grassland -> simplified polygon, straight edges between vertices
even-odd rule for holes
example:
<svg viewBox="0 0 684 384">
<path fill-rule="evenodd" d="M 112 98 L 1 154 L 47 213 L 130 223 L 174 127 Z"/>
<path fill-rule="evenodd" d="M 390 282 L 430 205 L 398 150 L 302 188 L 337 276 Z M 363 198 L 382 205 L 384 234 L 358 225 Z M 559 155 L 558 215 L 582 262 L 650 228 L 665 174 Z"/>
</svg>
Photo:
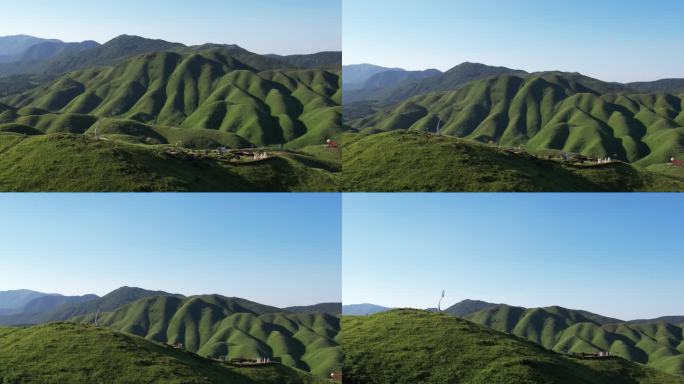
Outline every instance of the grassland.
<svg viewBox="0 0 684 384">
<path fill-rule="evenodd" d="M 131 142 L 126 136 L 118 140 L 116 136 L 108 136 L 109 140 L 96 140 L 91 136 L 61 133 L 34 135 L 6 133 L 0 135 L 0 191 L 57 191 L 61 192 L 80 191 L 324 191 L 337 191 L 339 164 L 334 154 L 327 153 L 322 148 L 306 147 L 305 151 L 271 150 L 276 155 L 268 160 L 239 162 L 229 161 L 212 154 L 207 156 L 203 150 L 178 149 L 174 146 L 165 144 L 144 144 Z"/>
<path fill-rule="evenodd" d="M 249 384 L 292 384 L 325 382 L 304 372 L 281 365 L 252 368 L 237 368 L 197 356 L 190 352 L 179 350 L 134 336 L 102 327 L 69 323 L 52 323 L 28 328 L 0 328 L 0 382 L 11 384 L 36 383 L 54 384 L 107 383 L 160 383 L 208 384 L 212 383 Z"/>
<path fill-rule="evenodd" d="M 603 318 L 586 312 L 571 310 L 559 307 L 535 308 L 528 309 L 503 305 L 498 305 L 465 316 L 466 319 L 499 331 L 510 333 L 538 344 L 549 350 L 564 351 L 571 353 L 596 353 L 600 351 L 609 351 L 614 355 L 635 362 L 648 365 L 659 370 L 673 374 L 684 375 L 684 329 L 680 326 L 663 322 L 640 323 L 636 324 Z"/>
<path fill-rule="evenodd" d="M 342 189 L 346 191 L 528 191 L 532 192 L 553 191 L 677 191 L 684 190 L 684 175 L 668 166 L 656 165 L 646 169 L 621 162 L 597 165 L 575 165 L 506 150 L 472 140 L 448 136 L 440 136 L 414 131 L 399 130 L 372 134 L 345 134 L 344 139 Z"/>
<path fill-rule="evenodd" d="M 183 343 L 187 350 L 206 357 L 251 358 L 264 357 L 277 358 L 285 365 L 308 372 L 317 377 L 326 378 L 332 371 L 340 368 L 342 358 L 338 340 L 340 327 L 339 317 L 322 313 L 286 313 L 281 310 L 240 299 L 211 295 L 184 298 L 173 296 L 160 296 L 143 299 L 102 314 L 99 321 L 101 325 L 132 334 L 160 343 Z M 94 313 L 73 318 L 73 321 L 93 323 Z"/>
<path fill-rule="evenodd" d="M 671 384 L 684 383 L 684 378 L 660 372 L 654 369 L 618 358 L 598 360 L 580 360 L 557 354 L 520 338 L 493 330 L 450 315 L 414 310 L 395 310 L 385 313 L 359 317 L 342 317 L 342 344 L 345 355 L 344 370 L 346 383 L 398 383 L 531 384 L 545 383 L 552 384 Z"/>
</svg>

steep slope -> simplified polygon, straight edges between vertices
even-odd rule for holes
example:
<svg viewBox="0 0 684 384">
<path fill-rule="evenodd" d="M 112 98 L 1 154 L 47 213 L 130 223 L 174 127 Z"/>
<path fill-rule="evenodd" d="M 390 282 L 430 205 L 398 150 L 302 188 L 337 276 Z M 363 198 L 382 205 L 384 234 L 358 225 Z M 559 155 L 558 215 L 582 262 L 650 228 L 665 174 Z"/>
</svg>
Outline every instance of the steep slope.
<svg viewBox="0 0 684 384">
<path fill-rule="evenodd" d="M 354 128 L 371 132 L 403 129 L 434 132 L 441 119 L 441 133 L 486 142 L 495 142 L 503 146 L 513 147 L 522 146 L 533 154 L 551 151 L 577 153 L 587 156 L 607 156 L 643 166 L 668 162 L 671 156 L 684 156 L 684 114 L 682 110 L 683 101 L 680 97 L 668 94 L 651 94 L 599 93 L 598 88 L 612 89 L 609 83 L 587 84 L 585 77 L 562 74 L 551 74 L 540 76 L 498 76 L 476 81 L 456 91 L 432 93 L 415 97 L 371 116 L 348 122 Z"/>
<path fill-rule="evenodd" d="M 95 125 L 99 119 L 112 117 L 155 126 L 180 127 L 192 133 L 208 129 L 235 134 L 256 145 L 269 145 L 284 144 L 289 147 L 302 147 L 314 144 L 321 144 L 341 131 L 339 77 L 336 73 L 320 69 L 288 69 L 259 71 L 249 64 L 239 61 L 245 56 L 259 56 L 237 48 L 209 48 L 186 54 L 164 51 L 137 56 L 123 61 L 113 67 L 93 68 L 71 73 L 31 91 L 3 99 L 5 103 L 17 109 L 0 117 L 4 123 L 20 123 L 46 132 L 44 120 L 79 120 L 79 124 L 63 124 L 62 130 L 81 133 Z M 142 134 L 122 132 L 144 138 Z"/>
<path fill-rule="evenodd" d="M 466 319 L 499 331 L 506 332 L 527 339 L 553 351 L 576 353 L 596 353 L 600 351 L 609 351 L 616 356 L 635 362 L 648 365 L 668 373 L 684 375 L 684 328 L 664 322 L 632 324 L 582 311 L 571 310 L 559 307 L 537 308 L 528 309 L 503 305 L 497 306 L 467 315 Z"/>
<path fill-rule="evenodd" d="M 99 328 L 82 324 L 54 323 L 30 328 L 0 328 L 0 381 L 7 383 L 98 383 L 102 382 L 141 383 L 179 383 L 283 384 L 316 383 L 320 381 L 303 372 L 280 365 L 255 368 L 236 368 L 186 352 L 106 328 Z"/>
<path fill-rule="evenodd" d="M 546 350 L 531 343 L 449 315 L 415 310 L 395 310 L 390 312 L 360 317 L 343 317 L 342 343 L 345 354 L 344 369 L 346 383 L 460 383 L 535 384 L 540 383 L 609 384 L 683 383 L 683 378 L 666 374 L 619 358 L 595 360 L 583 360 L 566 357 Z"/>
<path fill-rule="evenodd" d="M 541 158 L 509 149 L 448 136 L 441 136 L 412 131 L 399 130 L 391 132 L 366 135 L 348 134 L 344 136 L 342 187 L 343 191 L 383 192 L 406 191 L 445 191 L 449 192 L 468 191 L 527 191 L 531 192 L 558 191 L 684 191 L 684 177 L 658 173 L 636 168 L 626 163 L 594 164 L 577 164 Z"/>
<path fill-rule="evenodd" d="M 163 343 L 183 343 L 186 349 L 204 356 L 227 356 L 231 358 L 246 358 L 269 357 L 279 359 L 283 364 L 309 372 L 319 377 L 325 377 L 340 365 L 341 354 L 337 339 L 340 318 L 322 313 L 308 314 L 288 314 L 277 308 L 265 306 L 237 298 L 228 298 L 216 295 L 206 295 L 183 298 L 168 296 L 152 297 L 131 303 L 111 312 L 102 314 L 99 324 Z M 76 317 L 76 321 L 93 322 L 94 314 Z"/>
</svg>

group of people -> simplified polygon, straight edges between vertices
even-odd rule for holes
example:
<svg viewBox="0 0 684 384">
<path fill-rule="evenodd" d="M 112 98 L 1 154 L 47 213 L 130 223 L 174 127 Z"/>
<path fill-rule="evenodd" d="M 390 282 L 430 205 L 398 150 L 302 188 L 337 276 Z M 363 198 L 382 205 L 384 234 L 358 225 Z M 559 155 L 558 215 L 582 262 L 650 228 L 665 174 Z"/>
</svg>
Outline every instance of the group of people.
<svg viewBox="0 0 684 384">
<path fill-rule="evenodd" d="M 270 358 L 257 358 L 256 361 L 257 364 L 270 364 L 271 362 Z"/>
<path fill-rule="evenodd" d="M 611 158 L 612 157 L 607 156 L 609 157 L 598 158 L 597 161 L 598 164 L 610 163 L 612 161 Z"/>
</svg>

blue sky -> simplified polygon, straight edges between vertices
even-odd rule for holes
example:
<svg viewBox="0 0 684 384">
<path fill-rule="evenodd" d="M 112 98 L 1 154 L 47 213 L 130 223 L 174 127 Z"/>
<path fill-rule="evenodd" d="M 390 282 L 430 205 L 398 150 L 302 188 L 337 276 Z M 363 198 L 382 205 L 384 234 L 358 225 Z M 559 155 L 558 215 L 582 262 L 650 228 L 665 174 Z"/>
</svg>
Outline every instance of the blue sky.
<svg viewBox="0 0 684 384">
<path fill-rule="evenodd" d="M 442 289 L 447 290 L 443 308 L 467 298 L 530 307 L 557 305 L 594 312 L 623 319 L 647 318 L 684 314 L 684 303 L 680 296 L 684 292 L 681 218 L 684 214 L 681 194 L 346 194 L 343 199 L 343 303 L 348 304 L 367 302 L 393 307 L 435 308 Z"/>
<path fill-rule="evenodd" d="M 552 70 L 575 71 L 608 81 L 646 81 L 669 77 L 684 77 L 684 49 L 684 23 L 680 23 L 684 10 L 684 2 L 677 0 L 640 1 L 634 0 L 584 0 L 562 1 L 534 0 L 487 0 L 483 1 L 461 0 L 431 0 L 425 1 L 403 0 L 343 0 L 343 16 L 344 64 L 368 63 L 410 69 L 436 68 L 444 70 L 466 61 L 505 66 L 530 71 Z"/>
<path fill-rule="evenodd" d="M 276 306 L 302 305 L 341 300 L 341 196 L 336 194 L 2 194 L 0 198 L 0 266 L 0 291 L 23 288 L 66 294 L 105 293 L 124 285 L 181 293 L 186 295 L 214 293 L 241 297 Z"/>
<path fill-rule="evenodd" d="M 25 34 L 68 41 L 94 40 L 103 43 L 121 34 L 129 34 L 184 43 L 190 45 L 206 43 L 233 43 L 257 53 L 295 54 L 341 49 L 341 0 L 260 0 L 256 1 L 234 0 L 119 0 L 115 1 L 87 0 L 63 0 L 59 1 L 23 0 L 3 3 L 0 19 L 0 35 Z"/>
</svg>

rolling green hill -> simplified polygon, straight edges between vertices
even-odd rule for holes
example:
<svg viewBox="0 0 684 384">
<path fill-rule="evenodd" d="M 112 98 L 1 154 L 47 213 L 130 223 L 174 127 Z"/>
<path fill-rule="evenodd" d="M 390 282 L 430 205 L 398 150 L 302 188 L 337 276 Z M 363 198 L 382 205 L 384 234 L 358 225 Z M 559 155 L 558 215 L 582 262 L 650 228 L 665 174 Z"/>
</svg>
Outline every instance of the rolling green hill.
<svg viewBox="0 0 684 384">
<path fill-rule="evenodd" d="M 522 146 L 529 152 L 559 151 L 590 156 L 607 156 L 629 162 L 641 167 L 669 162 L 670 156 L 684 156 L 684 123 L 683 102 L 681 97 L 665 93 L 645 94 L 629 94 L 623 85 L 605 83 L 576 74 L 548 73 L 528 76 L 501 75 L 474 81 L 455 91 L 436 92 L 414 97 L 370 116 L 350 121 L 348 125 L 359 130 L 369 132 L 400 130 L 427 131 L 434 132 L 441 118 L 441 133 L 487 143 L 493 141 L 503 146 L 512 147 Z"/>
<path fill-rule="evenodd" d="M 656 169 L 645 169 L 621 162 L 587 165 L 548 160 L 535 156 L 452 136 L 439 136 L 415 131 L 398 130 L 373 134 L 346 134 L 343 139 L 344 147 L 342 153 L 343 162 L 342 191 L 388 191 L 528 191 L 533 192 L 554 191 L 684 191 L 684 175 L 668 166 Z"/>
<path fill-rule="evenodd" d="M 572 310 L 559 307 L 537 308 L 528 309 L 503 305 L 497 305 L 493 307 L 464 316 L 469 320 L 496 330 L 513 334 L 539 344 L 545 348 L 559 352 L 563 351 L 572 353 L 609 351 L 614 355 L 635 362 L 648 365 L 668 373 L 684 375 L 684 328 L 665 322 L 637 323 L 628 323 L 582 311 Z"/>
<path fill-rule="evenodd" d="M 99 321 L 100 325 L 109 327 L 161 343 L 183 343 L 186 349 L 202 356 L 241 358 L 274 357 L 280 359 L 283 364 L 309 372 L 318 377 L 325 377 L 340 366 L 341 353 L 338 341 L 339 317 L 321 313 L 294 314 L 284 312 L 277 308 L 265 306 L 245 300 L 214 295 L 183 298 L 172 296 L 160 296 L 143 299 L 102 314 Z M 93 323 L 94 313 L 72 319 L 75 321 Z"/>
<path fill-rule="evenodd" d="M 209 384 L 213 383 L 248 384 L 291 384 L 324 382 L 304 372 L 281 365 L 274 365 L 256 368 L 234 367 L 200 357 L 194 354 L 106 328 L 73 323 L 53 323 L 29 328 L 0 328 L 0 382 L 19 384 L 26 383 L 64 384 L 79 383 L 160 383 Z"/>
<path fill-rule="evenodd" d="M 174 146 L 131 143 L 130 136 L 108 135 L 109 141 L 97 141 L 91 135 L 65 134 L 26 135 L 14 133 L 0 133 L 0 191 L 13 191 L 103 192 L 166 191 L 333 191 L 337 190 L 337 173 L 339 169 L 339 153 L 317 147 L 307 147 L 299 151 L 281 150 L 271 151 L 275 157 L 258 161 L 227 160 L 214 152 L 207 154 L 202 150 L 179 149 Z M 165 132 L 180 141 L 201 141 L 200 136 L 191 137 L 181 130 L 171 129 Z M 35 128 L 23 125 L 11 124 L 0 127 L 6 131 L 32 133 Z M 232 140 L 217 135 L 216 140 Z M 102 129 L 107 130 L 107 124 L 102 124 Z M 131 125 L 123 124 L 125 129 Z"/>
<path fill-rule="evenodd" d="M 595 360 L 584 360 L 567 357 L 544 349 L 530 342 L 470 322 L 450 315 L 416 310 L 394 310 L 389 312 L 359 317 L 343 317 L 342 345 L 345 354 L 344 371 L 346 383 L 443 383 L 482 384 L 488 383 L 507 384 L 535 384 L 542 383 L 555 384 L 642 384 L 683 383 L 684 379 L 618 358 Z"/>
<path fill-rule="evenodd" d="M 262 66 L 270 70 L 260 71 L 252 65 L 239 61 L 245 57 L 267 59 L 236 48 L 211 47 L 186 54 L 167 51 L 150 53 L 124 60 L 112 67 L 92 68 L 70 73 L 31 91 L 5 98 L 3 102 L 17 109 L 3 113 L 0 119 L 2 123 L 17 123 L 31 127 L 41 132 L 63 132 L 82 133 L 96 126 L 96 121 L 106 118 L 116 118 L 131 125 L 142 123 L 152 126 L 179 127 L 190 133 L 206 134 L 203 129 L 232 133 L 255 145 L 270 145 L 283 144 L 293 149 L 323 143 L 340 132 L 341 96 L 338 73 L 320 69 L 271 69 L 267 63 Z M 126 129 L 111 128 L 105 133 L 130 135 L 143 139 L 164 140 L 156 136 L 153 128 Z"/>
</svg>

